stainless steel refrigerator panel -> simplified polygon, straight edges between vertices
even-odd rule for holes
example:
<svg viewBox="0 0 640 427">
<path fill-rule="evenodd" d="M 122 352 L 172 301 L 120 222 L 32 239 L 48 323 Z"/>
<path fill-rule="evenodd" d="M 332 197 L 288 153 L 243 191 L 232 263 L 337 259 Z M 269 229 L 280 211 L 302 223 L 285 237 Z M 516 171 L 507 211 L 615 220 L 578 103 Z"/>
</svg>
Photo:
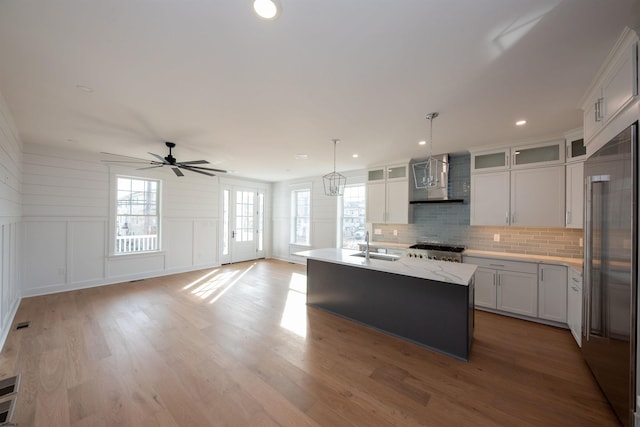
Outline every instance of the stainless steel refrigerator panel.
<svg viewBox="0 0 640 427">
<path fill-rule="evenodd" d="M 636 222 L 637 156 L 637 123 L 628 128 L 599 150 L 585 162 L 585 260 L 582 352 L 591 370 L 622 424 L 626 426 L 632 425 L 635 408 L 635 355 L 637 274 L 636 257 L 637 226 Z"/>
</svg>

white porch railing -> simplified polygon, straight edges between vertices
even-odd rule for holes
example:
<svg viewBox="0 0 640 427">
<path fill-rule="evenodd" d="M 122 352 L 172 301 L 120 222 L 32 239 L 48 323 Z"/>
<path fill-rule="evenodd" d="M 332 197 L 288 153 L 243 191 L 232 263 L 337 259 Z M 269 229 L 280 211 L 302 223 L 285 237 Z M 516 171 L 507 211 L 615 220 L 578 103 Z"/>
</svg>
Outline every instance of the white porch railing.
<svg viewBox="0 0 640 427">
<path fill-rule="evenodd" d="M 127 235 L 125 236 L 116 236 L 116 242 L 115 253 L 127 253 L 149 251 L 158 250 L 157 239 L 157 235 Z"/>
</svg>

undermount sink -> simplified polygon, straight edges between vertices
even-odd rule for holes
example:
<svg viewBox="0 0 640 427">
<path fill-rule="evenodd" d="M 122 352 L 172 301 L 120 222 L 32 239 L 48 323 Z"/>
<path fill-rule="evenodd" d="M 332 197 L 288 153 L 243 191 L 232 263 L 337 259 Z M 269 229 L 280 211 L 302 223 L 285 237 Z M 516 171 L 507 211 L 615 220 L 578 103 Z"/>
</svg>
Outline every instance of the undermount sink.
<svg viewBox="0 0 640 427">
<path fill-rule="evenodd" d="M 369 257 L 371 259 L 375 259 L 389 261 L 396 261 L 402 258 L 398 255 L 387 254 L 375 252 L 370 252 Z M 352 256 L 364 258 L 366 257 L 366 253 L 364 252 L 360 252 L 355 254 L 351 255 Z"/>
</svg>

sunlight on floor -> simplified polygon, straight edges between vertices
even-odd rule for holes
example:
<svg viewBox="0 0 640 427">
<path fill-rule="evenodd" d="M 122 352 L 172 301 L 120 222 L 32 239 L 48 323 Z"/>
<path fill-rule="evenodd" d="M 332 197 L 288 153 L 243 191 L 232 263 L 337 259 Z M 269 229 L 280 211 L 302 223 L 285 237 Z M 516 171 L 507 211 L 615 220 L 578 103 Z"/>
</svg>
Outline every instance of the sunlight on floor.
<svg viewBox="0 0 640 427">
<path fill-rule="evenodd" d="M 206 274 L 183 288 L 183 290 L 190 290 L 191 294 L 204 300 L 213 297 L 208 303 L 213 304 L 251 270 L 255 266 L 255 262 L 243 271 L 239 270 L 231 271 L 221 271 L 217 269 Z"/>
<path fill-rule="evenodd" d="M 183 290 L 186 290 L 194 286 L 200 282 L 204 280 L 210 276 L 216 273 L 220 269 L 216 269 L 204 275 L 191 283 L 190 284 L 183 287 Z"/>
<path fill-rule="evenodd" d="M 280 326 L 304 338 L 306 337 L 307 326 L 306 293 L 306 276 L 298 273 L 292 273 L 290 281 L 288 294 L 281 320 Z"/>
</svg>

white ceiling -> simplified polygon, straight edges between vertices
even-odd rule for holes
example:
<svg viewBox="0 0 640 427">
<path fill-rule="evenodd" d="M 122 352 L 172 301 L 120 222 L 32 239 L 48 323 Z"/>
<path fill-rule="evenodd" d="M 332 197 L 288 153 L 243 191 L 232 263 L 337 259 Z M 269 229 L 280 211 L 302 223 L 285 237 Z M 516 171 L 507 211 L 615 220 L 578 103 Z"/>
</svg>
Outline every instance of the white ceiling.
<svg viewBox="0 0 640 427">
<path fill-rule="evenodd" d="M 504 144 L 558 135 L 582 125 L 578 103 L 625 25 L 639 29 L 639 0 L 278 0 L 283 9 L 277 21 L 259 20 L 253 13 L 251 0 L 0 0 L 0 89 L 12 113 L 24 142 L 149 158 L 148 151 L 165 155 L 164 140 L 177 142 L 174 154 L 180 161 L 208 158 L 217 168 L 233 170 L 237 176 L 274 181 L 331 172 L 333 159 L 331 138 L 339 138 L 337 165 L 339 171 L 359 169 L 378 163 L 426 156 L 427 149 L 416 144 L 429 136 L 429 124 L 424 115 L 435 110 L 441 114 L 434 122 L 434 153 L 463 151 L 473 146 Z M 529 121 L 523 128 L 513 125 L 521 117 Z M 295 160 L 295 154 L 308 154 L 308 160 Z M 93 89 L 91 94 L 77 88 L 78 84 Z"/>
</svg>

